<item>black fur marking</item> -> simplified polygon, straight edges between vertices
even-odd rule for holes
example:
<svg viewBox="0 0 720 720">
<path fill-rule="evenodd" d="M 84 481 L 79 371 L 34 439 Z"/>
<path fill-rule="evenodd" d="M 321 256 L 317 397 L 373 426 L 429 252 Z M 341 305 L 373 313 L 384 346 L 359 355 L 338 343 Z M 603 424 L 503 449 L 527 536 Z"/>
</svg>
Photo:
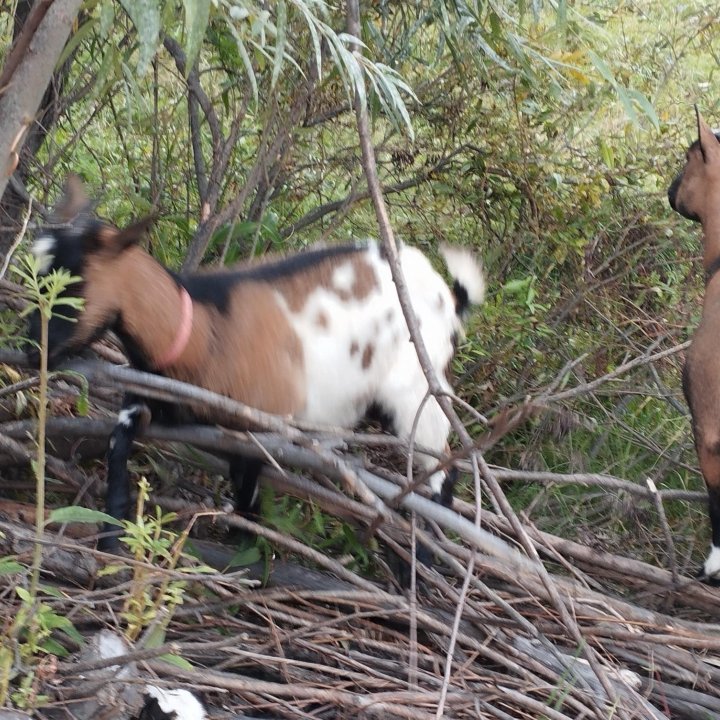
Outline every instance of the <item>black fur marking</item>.
<svg viewBox="0 0 720 720">
<path fill-rule="evenodd" d="M 382 430 L 391 434 L 397 435 L 395 427 L 395 420 L 392 414 L 390 413 L 377 402 L 372 402 L 365 412 L 365 418 L 371 422 L 376 422 L 381 426 Z"/>
<path fill-rule="evenodd" d="M 456 303 L 455 309 L 458 316 L 462 316 L 470 306 L 468 291 L 458 280 L 455 280 L 453 286 L 453 293 L 455 297 Z"/>
<path fill-rule="evenodd" d="M 235 511 L 244 516 L 253 516 L 258 514 L 259 506 L 258 479 L 264 464 L 262 460 L 233 455 L 230 459 L 230 474 L 235 496 Z"/>
<path fill-rule="evenodd" d="M 709 505 L 708 503 L 712 532 L 712 544 L 716 547 L 720 547 L 720 488 L 714 488 L 708 487 Z"/>
<path fill-rule="evenodd" d="M 433 501 L 447 508 L 452 508 L 454 493 L 454 489 L 457 482 L 459 473 L 457 469 L 453 467 L 447 471 L 440 493 L 435 493 L 433 496 Z"/>
<path fill-rule="evenodd" d="M 161 708 L 158 699 L 149 695 L 144 695 L 145 702 L 138 715 L 136 720 L 176 720 L 177 716 L 176 712 L 172 711 L 169 713 L 164 712 Z"/>
<path fill-rule="evenodd" d="M 234 286 L 239 282 L 250 281 L 269 283 L 302 272 L 326 260 L 362 252 L 367 248 L 367 244 L 350 244 L 305 251 L 292 256 L 268 263 L 262 263 L 229 271 L 202 273 L 194 275 L 173 275 L 187 290 L 194 300 L 215 306 L 224 314 L 229 313 L 230 295 Z"/>
<path fill-rule="evenodd" d="M 107 484 L 105 512 L 117 519 L 128 519 L 131 497 L 128 461 L 135 438 L 145 426 L 149 418 L 149 410 L 137 402 L 134 396 L 126 396 L 123 406 L 125 420 L 118 422 L 110 436 L 107 455 Z M 108 552 L 117 552 L 122 531 L 118 526 L 106 523 L 103 528 L 103 535 L 98 542 L 98 549 Z"/>
</svg>

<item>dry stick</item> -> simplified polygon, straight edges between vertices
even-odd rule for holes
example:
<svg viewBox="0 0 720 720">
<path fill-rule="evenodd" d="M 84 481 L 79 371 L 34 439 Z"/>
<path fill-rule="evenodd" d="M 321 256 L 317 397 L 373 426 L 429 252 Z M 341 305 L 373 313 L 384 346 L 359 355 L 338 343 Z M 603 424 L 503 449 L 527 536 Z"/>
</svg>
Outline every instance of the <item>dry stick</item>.
<svg viewBox="0 0 720 720">
<path fill-rule="evenodd" d="M 453 628 L 446 655 L 445 668 L 443 683 L 436 713 L 436 719 L 440 720 L 443 716 L 446 697 L 450 682 L 455 645 L 460 623 L 464 610 L 465 602 L 475 566 L 475 553 L 467 565 L 466 573 L 460 593 L 453 624 Z M 475 526 L 480 530 L 481 522 L 481 495 L 479 471 L 474 453 L 471 457 L 475 489 Z"/>
<path fill-rule="evenodd" d="M 2 280 L 6 272 L 12 257 L 15 251 L 23 239 L 27 230 L 28 224 L 32 211 L 32 198 L 30 198 L 27 209 L 24 215 L 22 227 L 18 234 L 11 245 L 6 255 L 2 266 L 0 269 L 0 280 Z"/>
<path fill-rule="evenodd" d="M 559 485 L 597 486 L 607 491 L 622 491 L 653 501 L 652 494 L 646 486 L 603 474 L 581 473 L 564 474 L 541 471 L 527 471 L 491 466 L 494 474 L 500 481 L 513 480 Z M 209 450 L 226 451 L 234 448 L 246 453 L 252 453 L 253 447 L 244 434 L 222 428 L 203 425 L 191 425 L 171 427 L 151 424 L 143 434 L 143 438 L 170 442 L 174 441 L 190 443 Z M 69 438 L 83 438 L 88 437 L 107 438 L 117 423 L 109 418 L 55 417 L 48 420 L 48 435 Z M 324 433 L 331 433 L 341 443 L 379 446 L 406 447 L 393 436 L 381 436 L 343 431 L 335 435 L 334 429 L 326 428 Z M 670 501 L 707 502 L 707 492 L 665 489 L 656 491 L 662 502 Z M 34 431 L 35 422 L 26 420 L 0 422 L 0 433 L 17 440 L 24 438 Z M 278 460 L 284 460 L 282 442 L 276 435 L 256 432 L 255 437 L 263 447 L 271 447 Z M 37 380 L 28 380 L 11 387 L 15 391 L 37 384 Z M 456 499 L 457 506 L 469 517 L 472 512 L 472 507 Z M 459 467 L 467 472 L 473 472 L 470 462 L 458 461 Z M 308 445 L 308 438 L 303 434 L 303 444 Z M 402 484 L 396 494 L 403 492 Z M 4 390 L 0 390 L 0 396 L 4 394 Z M 307 464 L 303 467 L 313 468 Z"/>
<path fill-rule="evenodd" d="M 309 446 L 329 462 L 335 464 L 341 479 L 346 485 L 349 491 L 361 498 L 364 502 L 381 514 L 387 514 L 388 510 L 367 488 L 342 460 L 313 446 L 304 433 L 278 416 L 256 410 L 228 397 L 175 380 L 127 368 L 112 366 L 103 366 L 98 363 L 81 361 L 69 364 L 69 368 L 82 373 L 92 382 L 109 379 L 121 382 L 126 390 L 142 396 L 149 397 L 175 404 L 182 404 L 197 408 L 205 412 L 212 410 L 224 418 L 252 426 L 271 430 L 303 446 Z"/>
<path fill-rule="evenodd" d="M 492 471 L 498 480 L 531 482 L 560 485 L 596 486 L 608 491 L 622 491 L 654 502 L 653 495 L 647 486 L 604 474 L 584 473 L 571 473 L 565 474 L 542 471 L 528 471 L 491 466 Z M 252 452 L 249 442 L 244 440 L 245 435 L 217 427 L 194 425 L 170 427 L 152 424 L 144 433 L 143 438 L 170 441 L 176 440 L 201 446 L 208 450 L 230 450 L 230 437 L 237 438 L 238 448 L 246 452 Z M 116 424 L 114 420 L 97 418 L 67 418 L 55 417 L 48 420 L 48 434 L 71 438 L 92 437 L 107 437 Z M 337 439 L 338 443 L 396 447 L 407 447 L 394 436 L 384 436 L 370 435 L 325 427 L 322 433 Z M 707 502 L 707 492 L 665 489 L 655 491 L 663 502 L 672 501 Z M 11 421 L 0 424 L 0 432 L 15 439 L 21 439 L 34 430 L 34 421 Z M 278 439 L 271 435 L 257 432 L 256 437 L 263 446 L 269 443 L 279 451 Z M 37 384 L 37 380 L 29 380 L 10 387 L 15 391 Z M 473 472 L 469 461 L 458 461 L 458 466 L 467 472 Z M 94 380 L 102 379 L 102 365 L 101 370 L 91 375 Z M 309 444 L 307 436 L 301 434 L 303 446 Z M 417 446 L 415 450 L 430 453 L 428 449 Z M 10 388 L 0 390 L 1 397 Z M 296 423 L 282 427 L 294 428 Z M 402 485 L 396 494 L 404 492 Z M 151 378 L 158 376 L 146 375 Z"/>
<path fill-rule="evenodd" d="M 356 93 L 354 100 L 364 168 L 375 210 L 382 242 L 396 287 L 400 304 L 407 323 L 411 338 L 430 389 L 466 448 L 473 448 L 472 440 L 454 411 L 448 398 L 443 395 L 421 335 L 401 270 L 395 241 L 379 183 L 373 147 L 371 141 L 367 110 Z M 511 523 L 518 539 L 528 554 L 536 563 L 536 569 L 563 621 L 599 679 L 611 703 L 617 703 L 617 697 L 593 651 L 584 640 L 579 628 L 555 588 L 534 547 L 481 454 L 476 452 L 477 461 L 484 477 L 503 512 Z M 349 33 L 355 37 L 360 37 L 359 6 L 358 0 L 347 0 L 347 21 Z M 359 46 L 353 43 L 350 50 L 357 56 L 361 56 Z M 604 717 L 602 706 L 596 703 L 597 717 Z"/>
<path fill-rule="evenodd" d="M 651 500 L 653 495 L 647 486 L 620 479 L 609 475 L 588 473 L 576 473 L 564 474 L 542 471 L 527 471 L 503 468 L 492 466 L 495 476 L 500 480 L 532 482 L 561 485 L 566 484 L 585 486 L 598 486 L 607 491 L 619 490 Z M 656 490 L 657 495 L 664 501 L 673 500 L 679 500 L 697 502 L 707 502 L 707 493 L 703 491 L 669 490 Z"/>
<path fill-rule="evenodd" d="M 671 529 L 668 523 L 663 504 L 658 494 L 656 485 L 651 478 L 646 478 L 646 484 L 653 498 L 657 513 L 660 519 L 663 532 L 665 536 L 668 553 L 668 559 L 669 567 L 674 583 L 679 584 L 680 580 L 677 567 L 675 546 L 673 541 Z"/>
<path fill-rule="evenodd" d="M 199 681 L 216 687 L 243 693 L 251 692 L 307 700 L 314 703 L 330 703 L 365 713 L 379 714 L 383 717 L 404 717 L 410 720 L 431 720 L 432 716 L 419 710 L 417 706 L 427 704 L 427 693 L 405 692 L 360 694 L 342 690 L 325 689 L 301 683 L 284 684 L 240 677 L 226 673 L 195 669 L 190 671 L 175 667 L 169 664 L 155 661 L 147 664 L 157 673 L 194 684 Z"/>
<path fill-rule="evenodd" d="M 624 374 L 637 367 L 648 364 L 683 351 L 690 346 L 691 341 L 687 341 L 664 350 L 650 355 L 642 355 L 621 365 L 613 371 L 599 378 L 567 390 L 545 396 L 541 394 L 539 397 L 549 402 L 556 402 L 575 397 L 578 395 L 589 393 L 604 384 L 619 377 Z"/>
<path fill-rule="evenodd" d="M 539 532 L 536 537 L 546 546 L 557 549 L 565 555 L 597 567 L 612 569 L 661 588 L 675 586 L 669 573 L 631 559 L 597 552 L 577 543 Z M 485 551 L 502 558 L 513 573 L 529 571 L 516 564 L 521 556 L 511 551 L 507 554 L 508 546 L 493 535 L 471 535 L 466 533 L 469 523 L 457 524 L 458 515 L 419 497 L 414 495 L 408 505 L 424 517 L 428 517 L 457 532 L 469 543 Z M 181 440 L 214 449 L 230 451 L 244 448 L 233 436 L 236 446 L 220 442 L 223 437 L 229 438 L 235 434 L 208 427 L 168 428 L 150 426 L 146 434 L 150 437 Z M 274 483 L 284 483 L 283 488 L 293 490 L 303 496 L 316 497 L 329 507 L 341 507 L 343 513 L 367 519 L 371 510 L 339 494 L 317 488 L 312 482 L 288 476 L 285 480 L 275 478 Z M 305 449 L 277 443 L 277 439 L 263 437 L 262 441 L 270 450 L 271 454 L 292 465 L 332 474 L 319 458 Z M 112 426 L 109 421 L 82 419 L 55 419 L 50 423 L 57 423 L 59 431 L 73 436 L 75 425 L 78 433 L 91 435 L 95 432 L 105 435 Z M 686 586 L 678 598 L 692 606 L 706 609 L 714 606 L 717 602 L 711 589 L 693 582 Z M 389 499 L 397 494 L 397 486 L 381 479 L 364 470 L 365 480 L 373 483 L 373 489 Z M 494 523 L 501 535 L 511 530 L 497 517 L 487 510 L 484 521 Z M 23 435 L 29 423 L 11 423 L 1 426 L 3 430 L 12 426 L 14 436 Z M 469 515 L 474 510 L 469 505 L 457 499 L 456 507 Z M 244 447 L 253 450 L 253 444 L 247 443 Z M 15 444 L 15 452 L 25 449 Z M 435 514 L 445 511 L 446 517 Z"/>
</svg>

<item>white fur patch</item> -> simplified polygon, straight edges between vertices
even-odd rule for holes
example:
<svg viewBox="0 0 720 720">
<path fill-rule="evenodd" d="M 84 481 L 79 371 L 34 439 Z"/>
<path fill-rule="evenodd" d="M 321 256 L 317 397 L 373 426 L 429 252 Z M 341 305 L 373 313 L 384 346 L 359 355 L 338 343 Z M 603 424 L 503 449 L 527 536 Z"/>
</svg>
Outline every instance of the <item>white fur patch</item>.
<svg viewBox="0 0 720 720">
<path fill-rule="evenodd" d="M 445 472 L 436 472 L 431 475 L 428 481 L 433 494 L 437 495 L 441 494 L 446 477 Z"/>
<path fill-rule="evenodd" d="M 409 335 L 388 264 L 381 256 L 376 243 L 371 243 L 361 258 L 372 270 L 377 286 L 364 297 L 343 299 L 331 289 L 318 287 L 309 295 L 300 312 L 292 312 L 279 293 L 275 294 L 303 344 L 306 405 L 299 417 L 308 421 L 351 428 L 362 418 L 371 403 L 377 403 L 389 417 L 398 436 L 406 440 L 410 437 L 416 417 L 422 405 L 414 436 L 416 443 L 440 454 L 444 452 L 449 431 L 449 422 L 434 398 L 425 399 L 428 386 Z M 461 330 L 461 323 L 455 312 L 452 292 L 423 253 L 413 247 L 401 246 L 400 262 L 416 315 L 422 320 L 421 333 L 441 385 L 449 391 L 445 370 L 453 354 L 453 336 Z M 340 284 L 350 285 L 349 263 L 342 263 L 333 274 L 333 289 Z M 432 456 L 415 455 L 422 469 L 432 469 L 438 462 Z M 318 332 L 317 319 L 322 313 L 333 332 Z M 444 473 L 439 473 L 430 481 L 435 492 L 441 491 Z"/>
<path fill-rule="evenodd" d="M 57 241 L 55 236 L 49 235 L 42 235 L 35 240 L 31 248 L 31 252 L 39 263 L 39 270 L 40 274 L 46 274 L 52 266 L 54 260 Z"/>
<path fill-rule="evenodd" d="M 346 263 L 334 269 L 332 277 L 332 284 L 334 288 L 341 292 L 350 292 L 355 282 L 355 269 L 351 263 Z"/>
<path fill-rule="evenodd" d="M 138 413 L 139 409 L 139 405 L 134 405 L 123 409 L 119 412 L 118 417 L 118 424 L 119 424 L 126 428 L 130 428 L 132 425 L 134 420 L 134 416 Z"/>
<path fill-rule="evenodd" d="M 711 551 L 704 564 L 704 572 L 707 577 L 710 577 L 714 576 L 720 572 L 720 547 L 711 546 Z"/>
<path fill-rule="evenodd" d="M 190 692 L 182 689 L 174 690 L 164 690 L 155 686 L 147 685 L 145 689 L 146 693 L 153 697 L 157 700 L 161 710 L 166 713 L 176 713 L 177 720 L 205 720 L 207 717 L 205 709 L 198 699 Z"/>
<path fill-rule="evenodd" d="M 480 304 L 484 300 L 486 285 L 483 269 L 477 258 L 469 251 L 465 249 L 446 245 L 441 245 L 440 251 L 446 263 L 449 272 L 454 279 L 467 290 L 469 300 L 473 304 Z"/>
</svg>

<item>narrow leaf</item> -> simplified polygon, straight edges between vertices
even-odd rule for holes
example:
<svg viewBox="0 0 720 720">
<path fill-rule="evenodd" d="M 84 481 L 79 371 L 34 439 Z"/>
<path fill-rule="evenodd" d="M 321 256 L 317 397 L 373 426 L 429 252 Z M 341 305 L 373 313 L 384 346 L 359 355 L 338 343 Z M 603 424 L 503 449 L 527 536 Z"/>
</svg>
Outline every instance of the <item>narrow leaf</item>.
<svg viewBox="0 0 720 720">
<path fill-rule="evenodd" d="M 122 522 L 103 512 L 78 506 L 65 506 L 67 507 L 57 508 L 51 512 L 48 519 L 48 523 L 68 523 L 72 522 L 81 523 L 88 523 L 107 522 L 114 525 L 120 526 Z"/>
<path fill-rule="evenodd" d="M 205 34 L 209 20 L 211 0 L 183 0 L 185 12 L 186 40 L 185 45 L 186 61 L 186 76 L 194 66 L 200 50 Z"/>
<path fill-rule="evenodd" d="M 160 29 L 160 8 L 156 0 L 119 0 L 130 17 L 137 31 L 139 44 L 139 57 L 137 69 L 139 75 L 143 75 L 147 70 L 158 46 Z"/>
</svg>

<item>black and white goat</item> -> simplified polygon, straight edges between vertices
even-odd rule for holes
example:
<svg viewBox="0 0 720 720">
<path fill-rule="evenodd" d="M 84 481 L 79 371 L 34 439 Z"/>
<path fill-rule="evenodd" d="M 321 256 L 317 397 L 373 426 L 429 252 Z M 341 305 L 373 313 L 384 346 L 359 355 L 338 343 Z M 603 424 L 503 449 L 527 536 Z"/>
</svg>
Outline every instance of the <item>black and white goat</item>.
<svg viewBox="0 0 720 720">
<path fill-rule="evenodd" d="M 51 318 L 49 340 L 52 359 L 83 348 L 110 328 L 119 336 L 134 367 L 192 383 L 242 402 L 260 410 L 329 425 L 352 427 L 372 408 L 379 410 L 397 437 L 408 439 L 428 388 L 401 310 L 388 264 L 375 242 L 318 249 L 232 269 L 177 276 L 160 264 L 138 245 L 148 225 L 145 221 L 119 231 L 91 214 L 79 182 L 71 182 L 60 213 L 65 223 L 39 233 L 33 249 L 44 273 L 63 267 L 82 279 L 66 293 L 84 298 L 84 308 L 72 322 L 59 316 Z M 404 245 L 400 251 L 401 266 L 434 369 L 445 389 L 451 390 L 445 374 L 462 327 L 461 317 L 471 303 L 481 303 L 485 291 L 481 266 L 469 251 L 449 247 L 443 253 L 455 285 L 452 292 L 421 251 Z M 133 440 L 143 423 L 143 406 L 134 398 L 127 399 L 109 443 L 107 512 L 117 518 L 126 518 L 131 500 L 127 462 Z M 450 423 L 433 397 L 423 407 L 415 429 L 415 442 L 431 451 L 445 452 Z M 231 457 L 230 472 L 239 512 L 253 510 L 261 462 Z M 428 480 L 437 500 L 450 504 L 453 490 L 445 472 L 437 471 Z M 428 472 L 438 463 L 432 456 L 419 455 L 418 464 Z M 38 340 L 37 317 L 30 325 L 30 336 Z"/>
</svg>

